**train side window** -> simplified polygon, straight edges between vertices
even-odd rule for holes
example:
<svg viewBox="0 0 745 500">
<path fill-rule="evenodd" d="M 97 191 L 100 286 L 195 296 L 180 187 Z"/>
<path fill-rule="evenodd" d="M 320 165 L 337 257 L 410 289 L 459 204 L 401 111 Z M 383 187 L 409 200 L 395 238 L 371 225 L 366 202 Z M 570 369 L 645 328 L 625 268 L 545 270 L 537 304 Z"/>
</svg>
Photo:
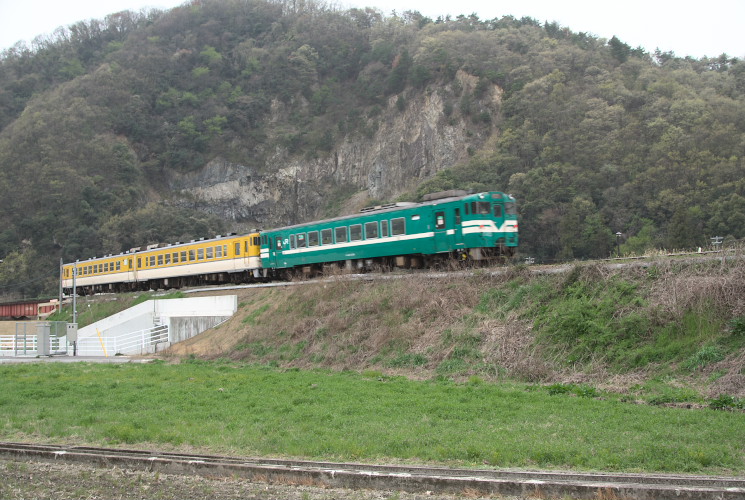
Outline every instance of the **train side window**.
<svg viewBox="0 0 745 500">
<path fill-rule="evenodd" d="M 436 220 L 436 229 L 444 229 L 446 224 L 445 221 L 445 216 L 444 212 L 436 212 L 435 216 Z"/>
<path fill-rule="evenodd" d="M 465 215 L 469 215 L 469 205 L 467 202 L 464 206 L 465 210 Z"/>
<path fill-rule="evenodd" d="M 116 271 L 120 271 L 121 269 L 121 261 L 117 261 L 115 267 L 116 265 Z"/>
<path fill-rule="evenodd" d="M 372 221 L 374 222 L 369 222 L 365 223 L 365 235 L 366 239 L 373 239 L 378 238 L 378 225 L 377 221 Z"/>
<path fill-rule="evenodd" d="M 109 272 L 109 264 L 108 262 L 104 264 L 104 272 Z"/>
<path fill-rule="evenodd" d="M 345 227 L 337 227 L 335 229 L 336 243 L 342 243 L 347 242 L 347 228 Z"/>
<path fill-rule="evenodd" d="M 330 229 L 323 229 L 321 232 L 321 241 L 323 245 L 328 245 L 333 244 L 333 237 L 332 230 Z"/>
<path fill-rule="evenodd" d="M 165 265 L 170 265 L 171 263 L 171 254 L 169 253 L 167 254 L 165 254 Z"/>
<path fill-rule="evenodd" d="M 307 242 L 309 247 L 319 246 L 319 235 L 318 231 L 307 232 Z"/>
<path fill-rule="evenodd" d="M 358 241 L 362 239 L 362 226 L 361 224 L 357 224 L 355 225 L 351 225 L 350 228 L 350 241 Z"/>
<path fill-rule="evenodd" d="M 196 254 L 195 250 L 191 249 L 193 250 L 189 250 L 189 261 L 195 261 Z"/>
<path fill-rule="evenodd" d="M 206 259 L 212 259 L 214 256 L 214 251 L 213 247 L 207 247 L 206 250 Z"/>
<path fill-rule="evenodd" d="M 306 246 L 306 235 L 303 233 L 299 233 L 297 236 L 297 248 L 305 248 Z"/>
<path fill-rule="evenodd" d="M 137 261 L 137 268 L 142 268 L 142 262 L 141 258 L 138 258 Z"/>
<path fill-rule="evenodd" d="M 152 256 L 150 256 L 150 267 L 154 267 L 155 265 L 156 259 L 154 255 Z"/>
<path fill-rule="evenodd" d="M 294 235 L 290 235 L 289 249 L 291 250 L 296 248 L 296 235 L 292 234 Z"/>
<path fill-rule="evenodd" d="M 172 260 L 174 264 L 178 263 L 179 261 L 178 256 L 179 256 L 178 252 L 174 252 L 172 255 Z"/>
<path fill-rule="evenodd" d="M 456 225 L 460 225 L 462 222 L 460 209 L 456 207 L 455 212 L 455 223 Z"/>
<path fill-rule="evenodd" d="M 215 258 L 222 258 L 223 254 L 222 250 L 222 246 L 219 245 L 215 247 Z"/>
<path fill-rule="evenodd" d="M 197 260 L 204 260 L 204 248 L 198 248 L 197 251 Z"/>
<path fill-rule="evenodd" d="M 161 254 L 160 253 L 157 257 L 157 264 L 158 266 L 162 266 L 164 262 L 163 255 Z"/>
<path fill-rule="evenodd" d="M 402 235 L 406 234 L 405 227 L 405 218 L 397 218 L 391 220 L 391 232 L 393 236 Z"/>
<path fill-rule="evenodd" d="M 180 256 L 180 260 L 182 263 L 188 261 L 187 258 L 187 251 L 182 251 Z"/>
<path fill-rule="evenodd" d="M 495 204 L 494 207 L 494 214 L 495 218 L 499 218 L 503 217 L 502 208 L 502 206 L 501 205 Z"/>
<path fill-rule="evenodd" d="M 388 231 L 388 222 L 387 220 L 383 220 L 382 222 L 381 220 L 381 237 L 385 238 L 389 236 Z"/>
<path fill-rule="evenodd" d="M 514 202 L 505 202 L 505 213 L 508 215 L 517 215 L 516 206 Z"/>
<path fill-rule="evenodd" d="M 282 238 L 281 236 L 277 236 L 276 239 L 276 249 L 278 250 L 282 250 Z"/>
</svg>

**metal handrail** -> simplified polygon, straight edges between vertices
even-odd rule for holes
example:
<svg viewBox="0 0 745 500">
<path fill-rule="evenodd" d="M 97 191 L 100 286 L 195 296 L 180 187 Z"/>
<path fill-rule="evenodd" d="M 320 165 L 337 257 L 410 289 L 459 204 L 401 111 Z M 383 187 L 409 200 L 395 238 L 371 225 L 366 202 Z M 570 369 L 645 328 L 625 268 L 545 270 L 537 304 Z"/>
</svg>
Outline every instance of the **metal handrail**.
<svg viewBox="0 0 745 500">
<path fill-rule="evenodd" d="M 169 332 L 168 325 L 160 325 L 150 328 L 136 331 L 121 335 L 114 336 L 89 337 L 77 340 L 77 351 L 78 355 L 82 355 L 91 354 L 100 355 L 101 352 L 113 354 L 143 354 L 149 346 L 155 345 L 161 343 L 168 342 L 169 338 Z"/>
</svg>

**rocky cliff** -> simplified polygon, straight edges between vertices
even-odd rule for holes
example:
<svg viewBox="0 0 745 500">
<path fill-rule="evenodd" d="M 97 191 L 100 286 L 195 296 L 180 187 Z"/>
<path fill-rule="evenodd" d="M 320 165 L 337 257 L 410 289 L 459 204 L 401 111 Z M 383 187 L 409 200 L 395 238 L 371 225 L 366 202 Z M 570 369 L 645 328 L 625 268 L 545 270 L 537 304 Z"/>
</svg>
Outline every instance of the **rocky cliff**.
<svg viewBox="0 0 745 500">
<path fill-rule="evenodd" d="M 236 229 L 287 225 L 320 218 L 358 208 L 371 200 L 391 200 L 412 189 L 438 171 L 464 161 L 471 150 L 477 150 L 496 130 L 493 124 L 500 111 L 501 90 L 494 85 L 477 103 L 476 114 L 487 112 L 492 118 L 490 125 L 475 124 L 468 114 L 457 112 L 446 113 L 446 101 L 454 92 L 447 86 L 423 91 L 407 91 L 404 106 L 399 105 L 399 96 L 393 95 L 387 100 L 386 107 L 377 118 L 376 131 L 370 137 L 359 134 L 345 136 L 335 144 L 332 151 L 314 158 L 290 155 L 286 148 L 279 147 L 269 155 L 261 169 L 214 158 L 197 171 L 186 174 L 170 173 L 169 186 L 178 203 L 216 214 L 231 222 Z M 455 83 L 465 91 L 472 92 L 479 78 L 460 71 Z M 281 123 L 291 111 L 288 106 L 276 101 L 272 105 L 272 122 Z M 336 208 L 329 208 L 332 198 L 340 202 Z"/>
</svg>

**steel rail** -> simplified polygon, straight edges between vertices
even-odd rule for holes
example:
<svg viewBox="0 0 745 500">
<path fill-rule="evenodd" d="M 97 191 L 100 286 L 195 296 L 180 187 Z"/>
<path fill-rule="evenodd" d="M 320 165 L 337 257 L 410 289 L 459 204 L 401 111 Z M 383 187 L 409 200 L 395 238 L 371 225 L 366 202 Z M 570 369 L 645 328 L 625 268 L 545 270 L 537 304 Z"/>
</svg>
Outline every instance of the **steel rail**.
<svg viewBox="0 0 745 500">
<path fill-rule="evenodd" d="M 198 475 L 212 477 L 238 477 L 257 482 L 310 485 L 335 488 L 373 489 L 460 494 L 506 495 L 524 497 L 585 499 L 608 498 L 643 500 L 665 498 L 696 500 L 702 499 L 741 500 L 745 497 L 745 478 L 664 474 L 629 474 L 480 469 L 464 469 L 402 465 L 383 465 L 260 458 L 245 458 L 214 455 L 187 454 L 141 450 L 0 442 L 0 459 L 27 461 L 59 461 L 90 464 L 102 467 L 115 467 L 183 475 Z"/>
</svg>

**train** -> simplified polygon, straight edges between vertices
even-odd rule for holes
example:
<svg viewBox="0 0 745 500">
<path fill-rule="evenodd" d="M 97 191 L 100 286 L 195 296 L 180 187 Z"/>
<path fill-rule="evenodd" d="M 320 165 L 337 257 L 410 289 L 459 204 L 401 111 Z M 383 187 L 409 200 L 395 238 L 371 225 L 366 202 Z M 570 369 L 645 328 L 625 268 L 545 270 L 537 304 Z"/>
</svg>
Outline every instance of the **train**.
<svg viewBox="0 0 745 500">
<path fill-rule="evenodd" d="M 152 290 L 279 279 L 298 275 L 309 276 L 335 269 L 350 271 L 395 268 L 419 268 L 447 261 L 469 261 L 482 262 L 514 256 L 519 242 L 516 199 L 498 190 L 473 194 L 452 190 L 423 196 L 423 202 L 400 202 L 364 208 L 357 214 L 237 235 L 219 235 L 214 238 L 194 240 L 187 243 L 157 244 L 132 249 L 127 252 L 63 264 L 62 285 L 65 293 L 86 294 Z"/>
</svg>

